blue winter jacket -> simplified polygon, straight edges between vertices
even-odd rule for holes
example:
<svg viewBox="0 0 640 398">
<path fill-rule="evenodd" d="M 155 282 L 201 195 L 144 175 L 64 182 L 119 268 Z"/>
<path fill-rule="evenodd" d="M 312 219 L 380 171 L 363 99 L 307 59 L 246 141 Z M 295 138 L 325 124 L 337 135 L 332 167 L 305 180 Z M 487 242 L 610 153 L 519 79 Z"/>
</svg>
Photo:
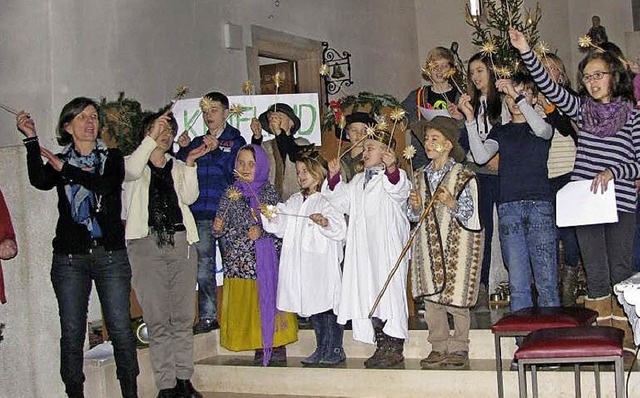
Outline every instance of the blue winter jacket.
<svg viewBox="0 0 640 398">
<path fill-rule="evenodd" d="M 197 160 L 197 171 L 200 194 L 196 202 L 190 206 L 193 215 L 196 220 L 213 220 L 218 209 L 219 202 L 226 189 L 235 181 L 233 173 L 237 152 L 246 142 L 237 129 L 227 123 L 225 128 L 219 138 L 219 144 L 218 148 Z M 178 159 L 185 161 L 188 154 L 191 150 L 202 144 L 203 135 L 193 139 L 188 146 L 180 149 L 177 155 Z"/>
</svg>

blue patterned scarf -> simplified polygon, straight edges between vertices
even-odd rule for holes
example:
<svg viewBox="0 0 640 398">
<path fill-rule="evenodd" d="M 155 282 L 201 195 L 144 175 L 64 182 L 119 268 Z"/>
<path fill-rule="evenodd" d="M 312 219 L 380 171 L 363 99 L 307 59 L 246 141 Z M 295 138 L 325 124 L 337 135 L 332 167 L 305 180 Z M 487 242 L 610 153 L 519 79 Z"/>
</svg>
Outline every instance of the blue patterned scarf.
<svg viewBox="0 0 640 398">
<path fill-rule="evenodd" d="M 93 192 L 79 184 L 69 184 L 65 186 L 65 192 L 68 200 L 71 206 L 71 212 L 72 218 L 76 223 L 85 225 L 92 238 L 101 238 L 103 234 L 96 218 L 94 209 L 100 205 L 101 197 L 96 197 Z M 103 174 L 107 156 L 108 149 L 102 140 L 97 140 L 96 147 L 89 156 L 82 156 L 74 147 L 73 143 L 68 145 L 63 149 L 61 159 L 73 166 L 95 173 Z"/>
</svg>

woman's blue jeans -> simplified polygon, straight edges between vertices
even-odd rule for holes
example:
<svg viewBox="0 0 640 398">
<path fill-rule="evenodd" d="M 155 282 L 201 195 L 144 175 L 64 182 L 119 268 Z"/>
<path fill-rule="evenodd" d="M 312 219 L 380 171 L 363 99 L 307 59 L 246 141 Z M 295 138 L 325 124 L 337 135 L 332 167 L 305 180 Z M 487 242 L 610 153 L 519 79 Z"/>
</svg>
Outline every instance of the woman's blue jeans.
<svg viewBox="0 0 640 398">
<path fill-rule="evenodd" d="M 61 337 L 60 341 L 61 357 L 60 373 L 69 396 L 81 396 L 85 379 L 83 372 L 83 351 L 87 326 L 88 304 L 93 281 L 95 283 L 106 326 L 113 344 L 117 373 L 122 389 L 123 396 L 134 396 L 136 379 L 139 372 L 137 358 L 135 338 L 130 325 L 130 308 L 131 270 L 126 250 L 105 251 L 101 246 L 86 254 L 54 254 L 51 272 L 51 278 L 58 303 L 61 329 Z"/>
</svg>

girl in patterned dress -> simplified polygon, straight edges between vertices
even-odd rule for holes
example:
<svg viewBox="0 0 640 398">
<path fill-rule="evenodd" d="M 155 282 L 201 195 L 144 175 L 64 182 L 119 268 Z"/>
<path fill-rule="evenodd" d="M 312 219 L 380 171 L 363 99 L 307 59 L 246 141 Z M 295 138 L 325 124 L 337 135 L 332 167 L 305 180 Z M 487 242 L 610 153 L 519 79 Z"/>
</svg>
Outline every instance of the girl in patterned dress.
<svg viewBox="0 0 640 398">
<path fill-rule="evenodd" d="M 256 350 L 254 363 L 266 366 L 270 364 L 281 364 L 286 362 L 286 352 L 285 345 L 297 340 L 297 323 L 295 314 L 276 311 L 276 294 L 278 274 L 278 265 L 281 243 L 275 236 L 264 231 L 261 224 L 260 213 L 261 206 L 278 204 L 279 197 L 273 185 L 268 182 L 269 166 L 267 155 L 259 145 L 247 145 L 239 150 L 236 160 L 237 181 L 226 191 L 220 202 L 219 212 L 214 222 L 214 235 L 227 237 L 227 245 L 225 255 L 223 301 L 221 315 L 220 344 L 230 351 Z"/>
</svg>

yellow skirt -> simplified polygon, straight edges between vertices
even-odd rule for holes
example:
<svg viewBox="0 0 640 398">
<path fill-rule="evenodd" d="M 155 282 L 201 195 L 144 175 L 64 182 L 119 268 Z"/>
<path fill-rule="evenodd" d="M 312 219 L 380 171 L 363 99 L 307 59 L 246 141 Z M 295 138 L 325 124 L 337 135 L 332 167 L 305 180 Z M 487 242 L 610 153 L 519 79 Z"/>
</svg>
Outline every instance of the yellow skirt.
<svg viewBox="0 0 640 398">
<path fill-rule="evenodd" d="M 253 350 L 262 348 L 261 322 L 258 293 L 257 281 L 252 279 L 230 278 L 224 278 L 223 300 L 220 318 L 220 342 L 221 346 L 231 351 Z M 296 314 L 277 311 L 275 321 L 275 329 L 273 341 L 273 347 L 282 346 L 297 341 L 297 332 L 298 328 Z"/>
</svg>

